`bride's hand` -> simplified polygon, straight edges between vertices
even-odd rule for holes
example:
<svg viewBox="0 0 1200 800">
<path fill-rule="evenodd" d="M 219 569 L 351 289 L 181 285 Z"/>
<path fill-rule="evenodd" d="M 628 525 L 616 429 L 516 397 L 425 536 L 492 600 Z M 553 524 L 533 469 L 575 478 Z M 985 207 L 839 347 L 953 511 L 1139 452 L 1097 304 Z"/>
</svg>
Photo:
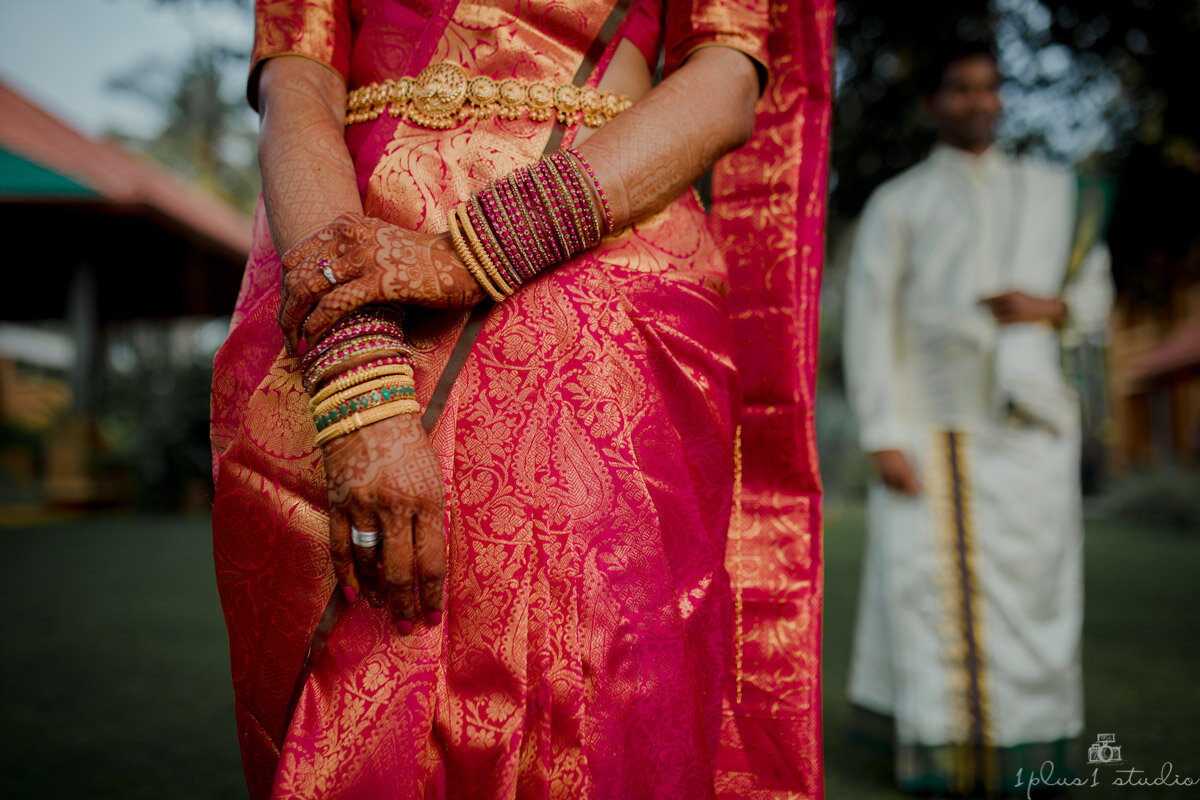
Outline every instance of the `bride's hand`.
<svg viewBox="0 0 1200 800">
<path fill-rule="evenodd" d="M 412 232 L 364 214 L 345 213 L 285 253 L 282 259 L 284 271 L 279 321 L 293 353 L 300 337 L 311 343 L 319 340 L 339 317 L 370 304 L 395 303 L 444 308 L 467 308 L 483 300 L 483 291 L 457 256 L 447 234 L 433 235 Z"/>
<path fill-rule="evenodd" d="M 444 604 L 444 585 L 446 569 L 446 543 L 444 523 L 444 484 L 440 464 L 422 427 L 419 414 L 402 414 L 373 423 L 327 444 L 323 451 L 330 501 L 330 541 L 334 568 L 340 583 L 349 589 L 347 600 L 362 592 L 372 604 L 387 604 L 402 633 L 411 633 L 419 607 L 430 625 L 439 624 Z M 381 537 L 377 547 L 362 547 L 352 544 L 351 526 L 361 531 L 380 531 Z"/>
</svg>

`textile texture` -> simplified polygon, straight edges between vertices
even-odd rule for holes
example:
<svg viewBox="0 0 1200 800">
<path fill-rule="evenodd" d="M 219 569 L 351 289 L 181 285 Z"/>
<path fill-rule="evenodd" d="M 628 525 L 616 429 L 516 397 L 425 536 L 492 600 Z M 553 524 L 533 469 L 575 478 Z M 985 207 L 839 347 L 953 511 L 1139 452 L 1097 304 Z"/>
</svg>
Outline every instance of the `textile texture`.
<svg viewBox="0 0 1200 800">
<path fill-rule="evenodd" d="M 740 393 L 728 264 L 740 268 L 762 254 L 732 252 L 724 256 L 718 236 L 741 236 L 740 216 L 719 217 L 717 235 L 693 192 L 652 217 L 605 239 L 598 248 L 536 278 L 489 314 L 430 437 L 445 474 L 449 565 L 445 622 L 405 638 L 396 633 L 386 611 L 338 600 L 328 550 L 327 497 L 320 453 L 294 362 L 285 352 L 277 321 L 280 265 L 261 209 L 230 336 L 216 357 L 212 429 L 217 493 L 212 524 L 219 590 L 229 630 L 239 736 L 252 797 L 689 798 L 713 796 L 723 692 L 730 689 L 733 644 L 732 590 L 724 564 L 733 483 L 733 438 Z M 430 62 L 454 61 L 473 74 L 570 83 L 615 3 L 259 2 L 259 58 L 293 52 L 348 72 L 350 86 L 415 74 Z M 791 157 L 791 177 L 773 184 L 779 192 L 809 193 L 819 199 L 799 224 L 783 207 L 772 217 L 785 230 L 773 274 L 789 307 L 805 309 L 793 332 L 809 336 L 777 355 L 805 354 L 784 405 L 790 424 L 774 434 L 809 438 L 747 480 L 756 498 L 781 463 L 801 499 L 773 507 L 755 498 L 746 554 L 774 515 L 793 515 L 787 547 L 805 571 L 798 591 L 793 571 L 750 589 L 772 566 L 748 571 L 746 593 L 788 591 L 783 626 L 806 622 L 789 647 L 814 647 L 819 640 L 815 451 L 810 446 L 819 232 L 814 229 L 824 195 L 804 182 L 795 143 L 780 133 L 757 167 L 750 156 L 734 171 L 746 187 L 764 182 L 763 162 Z M 429 131 L 386 116 L 346 131 L 367 213 L 416 231 L 444 231 L 446 212 L 490 180 L 537 159 L 550 138 L 552 125 L 516 119 L 469 122 L 446 131 Z M 409 309 L 405 330 L 413 348 L 419 401 L 428 401 L 467 314 Z M 792 653 L 801 697 L 771 711 L 798 734 L 815 736 L 817 652 Z M 804 744 L 807 759 L 797 764 L 796 795 L 819 797 L 818 740 Z M 748 421 L 748 449 L 754 450 L 773 434 Z M 804 127 L 817 160 L 825 159 L 819 128 Z M 807 252 L 808 273 L 800 279 L 784 275 Z M 780 611 L 752 612 L 753 626 Z"/>
<path fill-rule="evenodd" d="M 750 143 L 721 161 L 714 171 L 712 218 L 732 273 L 731 307 L 742 387 L 743 527 L 731 531 L 727 568 L 741 585 L 744 605 L 742 703 L 736 703 L 735 673 L 727 676 L 717 793 L 728 798 L 823 798 L 820 666 L 822 575 L 820 480 L 813 418 L 831 115 L 831 58 L 835 4 L 830 0 L 787 0 L 770 4 L 769 66 L 771 78 L 760 102 L 755 134 Z"/>
</svg>

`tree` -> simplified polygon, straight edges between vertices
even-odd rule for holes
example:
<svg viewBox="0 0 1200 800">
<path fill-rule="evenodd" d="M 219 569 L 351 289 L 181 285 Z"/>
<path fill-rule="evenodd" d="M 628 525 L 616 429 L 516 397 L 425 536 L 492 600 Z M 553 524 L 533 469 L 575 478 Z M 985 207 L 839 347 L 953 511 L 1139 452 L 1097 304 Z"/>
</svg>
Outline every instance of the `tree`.
<svg viewBox="0 0 1200 800">
<path fill-rule="evenodd" d="M 255 155 L 256 132 L 252 113 L 240 93 L 231 97 L 223 93 L 221 63 L 237 56 L 221 45 L 198 45 L 186 62 L 173 70 L 151 60 L 109 82 L 112 89 L 139 97 L 165 111 L 166 120 L 162 129 L 154 136 L 142 138 L 116 132 L 112 134 L 127 146 L 143 152 L 247 213 L 251 213 L 257 198 L 260 184 Z"/>
<path fill-rule="evenodd" d="M 1117 202 L 1109 235 L 1118 290 L 1126 307 L 1148 309 L 1168 323 L 1178 288 L 1200 281 L 1200 107 L 1194 101 L 1194 78 L 1200 71 L 1200 5 L 1193 0 L 926 0 L 920 4 L 859 0 L 839 0 L 830 210 L 830 254 L 822 307 L 821 398 L 817 429 L 828 486 L 847 488 L 861 478 L 862 467 L 851 439 L 840 358 L 842 265 L 853 222 L 874 187 L 924 157 L 935 136 L 923 113 L 918 81 L 936 44 L 949 37 L 994 40 L 1007 83 L 1003 95 L 1007 111 L 1000 133 L 1002 144 L 1017 151 L 1031 152 L 1110 176 L 1116 184 Z"/>
<path fill-rule="evenodd" d="M 198 487 L 210 487 L 211 467 L 208 434 L 209 400 L 214 352 L 227 328 L 227 320 L 139 321 L 109 326 L 106 369 L 103 383 L 101 425 L 114 464 L 130 466 L 137 503 L 157 507 L 176 507 Z M 206 40 L 198 34 L 190 54 L 179 64 L 146 61 L 109 81 L 112 90 L 136 96 L 163 112 L 164 123 L 156 134 L 144 138 L 116 132 L 113 136 L 250 214 L 259 194 L 254 115 L 244 98 L 243 83 L 249 53 L 219 41 Z M 179 8 L 227 4 L 248 10 L 249 0 L 154 0 L 154 4 Z"/>
<path fill-rule="evenodd" d="M 247 107 L 240 80 L 228 80 L 230 74 L 243 75 L 250 53 L 222 42 L 206 40 L 198 34 L 191 53 L 181 64 L 165 64 L 153 58 L 108 81 L 111 90 L 135 96 L 163 111 L 165 119 L 162 129 L 153 136 L 142 138 L 118 131 L 111 134 L 128 146 L 145 153 L 244 211 L 251 214 L 258 196 L 260 184 L 255 153 L 256 129 L 253 112 Z M 193 6 L 228 5 L 249 11 L 249 0 L 153 0 L 157 5 L 183 9 Z"/>
<path fill-rule="evenodd" d="M 837 20 L 838 51 L 830 232 L 834 239 L 858 213 L 873 187 L 923 157 L 934 136 L 924 122 L 916 80 L 936 42 L 950 36 L 993 39 L 1008 82 L 1004 96 L 1008 113 L 999 135 L 1005 145 L 1116 176 L 1119 199 L 1111 240 L 1118 286 L 1128 299 L 1156 302 L 1180 285 L 1200 280 L 1194 220 L 1200 217 L 1200 109 L 1194 101 L 1194 76 L 1200 73 L 1200 4 L 1189 0 L 928 0 L 918 6 L 865 0 L 841 0 Z M 1148 260 L 1161 267 L 1147 269 Z"/>
</svg>

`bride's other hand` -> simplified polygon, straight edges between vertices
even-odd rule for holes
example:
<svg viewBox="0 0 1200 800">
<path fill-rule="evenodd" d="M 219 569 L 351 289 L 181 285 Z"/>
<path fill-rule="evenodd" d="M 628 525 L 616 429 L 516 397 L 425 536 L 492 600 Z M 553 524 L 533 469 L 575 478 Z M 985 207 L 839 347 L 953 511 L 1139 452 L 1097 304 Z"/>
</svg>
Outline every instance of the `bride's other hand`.
<svg viewBox="0 0 1200 800">
<path fill-rule="evenodd" d="M 283 255 L 283 281 L 279 321 L 293 350 L 301 337 L 312 343 L 321 339 L 335 320 L 364 306 L 386 303 L 407 304 L 443 308 L 470 308 L 484 298 L 481 288 L 456 255 L 448 236 L 413 232 L 360 213 L 347 212 L 297 245 Z"/>
</svg>

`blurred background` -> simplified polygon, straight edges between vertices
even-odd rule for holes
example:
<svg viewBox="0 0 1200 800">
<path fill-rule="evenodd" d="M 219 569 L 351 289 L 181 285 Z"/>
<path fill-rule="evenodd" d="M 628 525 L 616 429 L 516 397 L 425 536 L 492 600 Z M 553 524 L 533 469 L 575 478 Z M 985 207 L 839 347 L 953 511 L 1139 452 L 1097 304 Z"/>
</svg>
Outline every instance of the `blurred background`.
<svg viewBox="0 0 1200 800">
<path fill-rule="evenodd" d="M 6 546 L 4 658 L 0 660 L 4 745 L 0 789 L 3 796 L 244 797 L 234 733 L 226 642 L 212 574 L 207 511 L 212 493 L 207 432 L 210 363 L 226 332 L 250 238 L 250 218 L 258 191 L 254 117 L 243 97 L 253 24 L 250 0 L 0 0 L 0 228 L 9 253 L 0 294 L 0 533 Z M 1191 0 L 928 0 L 920 4 L 842 0 L 837 15 L 835 115 L 817 424 L 827 499 L 825 681 L 828 797 L 892 797 L 887 759 L 854 750 L 843 735 L 845 673 L 863 537 L 862 501 L 868 473 L 844 396 L 840 339 L 845 264 L 857 217 L 871 189 L 924 156 L 935 135 L 921 108 L 916 79 L 933 43 L 949 37 L 993 37 L 1006 78 L 1001 145 L 1075 167 L 1104 190 L 1112 209 L 1108 238 L 1119 295 L 1108 337 L 1086 343 L 1087 367 L 1078 367 L 1087 433 L 1084 452 L 1088 543 L 1084 666 L 1089 731 L 1113 731 L 1135 761 L 1200 778 L 1194 731 L 1200 697 L 1190 678 L 1200 666 L 1197 575 L 1200 570 L 1200 113 L 1195 82 L 1200 72 L 1200 4 Z M 1181 796 L 1187 790 L 1151 787 L 1121 791 L 1121 798 Z"/>
</svg>

